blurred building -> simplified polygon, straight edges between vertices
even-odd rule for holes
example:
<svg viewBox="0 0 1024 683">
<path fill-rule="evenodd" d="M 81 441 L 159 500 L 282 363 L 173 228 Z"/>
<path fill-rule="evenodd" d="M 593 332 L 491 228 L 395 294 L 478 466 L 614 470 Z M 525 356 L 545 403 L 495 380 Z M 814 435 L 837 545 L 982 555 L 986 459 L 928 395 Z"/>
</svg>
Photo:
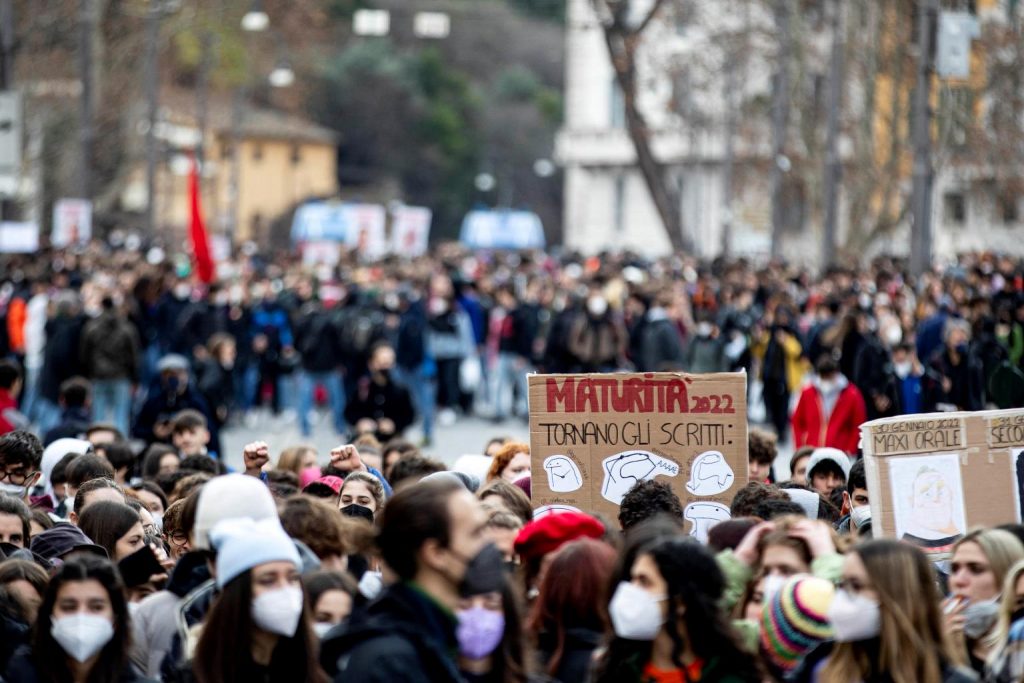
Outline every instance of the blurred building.
<svg viewBox="0 0 1024 683">
<path fill-rule="evenodd" d="M 768 254 L 771 234 L 771 199 L 768 180 L 772 138 L 769 125 L 778 32 L 768 3 L 695 0 L 669 3 L 644 32 L 638 65 L 638 105 L 653 131 L 653 154 L 668 166 L 679 193 L 683 226 L 701 257 L 712 257 L 722 251 L 724 226 L 731 222 L 731 252 L 741 255 Z M 847 41 L 842 134 L 838 148 L 845 165 L 839 209 L 839 244 L 856 243 L 859 253 L 908 253 L 909 221 L 906 208 L 911 192 L 910 104 L 915 82 L 913 2 L 843 3 Z M 1024 254 L 1019 156 L 1000 160 L 998 142 L 984 137 L 993 127 L 993 113 L 1006 96 L 994 91 L 1001 63 L 1024 70 L 1024 56 L 1019 31 L 1014 45 L 1006 0 L 943 3 L 943 8 L 966 11 L 980 22 L 979 38 L 971 45 L 969 78 L 936 80 L 933 89 L 936 170 L 933 197 L 934 242 L 937 255 L 976 249 L 996 249 Z M 567 246 L 589 252 L 627 248 L 650 254 L 665 254 L 671 248 L 637 164 L 602 27 L 591 0 L 567 0 L 565 122 L 556 142 L 556 154 L 565 171 L 564 232 Z M 807 263 L 819 258 L 824 133 L 831 38 L 824 11 L 831 2 L 800 0 L 798 21 L 800 61 L 792 69 L 793 104 L 785 153 L 794 170 L 785 174 L 783 254 Z M 730 107 L 735 115 L 732 201 L 725 196 L 726 123 Z M 1004 143 L 1007 150 L 1024 149 L 1021 121 L 1012 127 L 1021 137 Z M 878 50 L 876 64 L 864 64 L 863 43 Z M 631 3 L 641 17 L 651 0 Z M 1003 79 L 1013 85 L 1012 67 Z"/>
<path fill-rule="evenodd" d="M 210 103 L 206 144 L 206 163 L 202 174 L 203 204 L 208 232 L 233 238 L 236 243 L 248 240 L 268 242 L 270 225 L 306 199 L 336 196 L 338 191 L 337 172 L 337 137 L 335 133 L 301 118 L 272 110 L 246 106 L 238 123 L 234 121 L 235 110 L 229 101 L 219 100 Z M 165 234 L 186 235 L 190 214 L 188 183 L 191 160 L 200 138 L 195 116 L 195 99 L 193 93 L 169 93 L 162 96 L 161 120 L 157 128 L 161 162 L 158 168 L 156 187 L 156 212 L 158 229 Z M 123 211 L 142 211 L 145 206 L 145 164 L 140 162 L 131 169 L 119 201 Z M 233 141 L 236 134 L 240 142 L 237 176 L 233 164 Z M 237 181 L 237 201 L 231 200 Z M 145 155 L 132 155 L 138 160 Z"/>
</svg>

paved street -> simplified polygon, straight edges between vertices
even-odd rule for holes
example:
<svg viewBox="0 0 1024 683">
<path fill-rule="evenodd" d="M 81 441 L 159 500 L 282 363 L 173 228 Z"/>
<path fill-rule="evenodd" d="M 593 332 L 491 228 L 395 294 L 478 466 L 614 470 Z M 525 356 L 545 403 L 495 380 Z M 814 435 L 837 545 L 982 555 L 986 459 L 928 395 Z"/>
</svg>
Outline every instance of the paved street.
<svg viewBox="0 0 1024 683">
<path fill-rule="evenodd" d="M 226 453 L 226 462 L 231 468 L 242 469 L 242 449 L 246 443 L 260 438 L 269 444 L 273 462 L 282 449 L 290 445 L 306 442 L 312 443 L 320 454 L 322 464 L 327 462 L 327 455 L 331 448 L 340 443 L 340 438 L 335 434 L 325 413 L 321 412 L 311 439 L 301 438 L 296 418 L 283 415 L 276 418 L 262 411 L 247 424 L 233 427 L 222 432 L 222 445 Z M 520 420 L 510 420 L 499 424 L 480 418 L 459 418 L 454 425 L 447 427 L 438 425 L 435 430 L 435 442 L 432 447 L 424 449 L 427 454 L 449 464 L 462 454 L 481 453 L 489 439 L 495 436 L 504 436 L 528 441 L 528 427 Z M 422 434 L 417 426 L 408 431 L 407 438 L 414 443 L 420 443 Z"/>
</svg>

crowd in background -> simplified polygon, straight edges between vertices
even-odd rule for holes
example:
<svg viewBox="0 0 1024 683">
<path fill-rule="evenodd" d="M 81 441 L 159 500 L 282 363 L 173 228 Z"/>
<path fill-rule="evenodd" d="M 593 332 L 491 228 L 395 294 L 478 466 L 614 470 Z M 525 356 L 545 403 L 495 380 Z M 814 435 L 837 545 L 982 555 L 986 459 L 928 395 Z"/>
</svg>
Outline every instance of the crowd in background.
<svg viewBox="0 0 1024 683">
<path fill-rule="evenodd" d="M 104 422 L 144 442 L 168 441 L 167 418 L 182 408 L 195 408 L 208 418 L 217 452 L 219 430 L 232 419 L 255 424 L 260 407 L 296 420 L 304 436 L 311 433 L 321 405 L 338 435 L 351 435 L 361 420 L 387 439 L 419 421 L 426 444 L 433 439 L 435 423 L 452 424 L 458 415 L 475 414 L 495 419 L 526 418 L 526 373 L 681 370 L 697 373 L 746 369 L 750 378 L 751 419 L 772 425 L 781 441 L 856 450 L 849 431 L 865 419 L 908 413 L 1005 407 L 1024 404 L 1024 266 L 1017 260 L 990 255 L 967 255 L 915 281 L 905 277 L 903 264 L 882 258 L 864 269 L 833 268 L 822 275 L 780 264 L 756 267 L 745 261 L 702 263 L 682 257 L 652 261 L 626 255 L 585 258 L 534 253 L 471 253 L 451 244 L 417 260 L 306 266 L 294 256 L 241 253 L 220 265 L 213 284 L 197 283 L 187 261 L 155 249 L 144 253 L 95 245 L 81 251 L 0 257 L 0 355 L 18 364 L 20 396 L 11 394 L 11 378 L 0 377 L 0 430 L 36 423 L 43 433 L 69 421 Z M 79 377 L 90 383 L 86 405 L 64 393 L 67 381 Z M 394 406 L 382 426 L 375 407 L 384 401 Z"/>
<path fill-rule="evenodd" d="M 0 393 L 0 678 L 14 682 L 170 681 L 501 682 L 693 683 L 703 681 L 951 682 L 1024 681 L 1024 528 L 1010 517 L 1002 527 L 909 543 L 873 538 L 870 497 L 856 430 L 868 418 L 922 411 L 1021 405 L 1024 305 L 1021 263 L 994 257 L 967 257 L 914 283 L 884 260 L 861 272 L 836 269 L 819 278 L 784 266 L 515 254 L 475 255 L 450 247 L 417 261 L 313 267 L 246 254 L 221 266 L 217 282 L 194 283 L 186 261 L 94 247 L 83 252 L 0 258 L 4 330 Z M 749 373 L 751 418 L 772 428 L 749 430 L 749 480 L 731 500 L 731 519 L 701 531 L 684 522 L 682 502 L 665 480 L 640 481 L 626 493 L 615 519 L 579 512 L 533 510 L 530 446 L 497 437 L 447 466 L 401 436 L 418 419 L 429 442 L 433 422 L 472 412 L 497 419 L 525 416 L 525 372 L 611 372 L 623 369 L 705 372 L 745 369 Z M 306 433 L 319 403 L 344 440 L 327 454 L 297 443 L 276 454 L 260 439 L 279 427 L 257 411 L 292 411 Z M 248 421 L 254 440 L 245 447 L 239 472 L 229 472 L 218 432 L 233 420 Z M 788 467 L 776 469 L 782 442 L 796 447 Z"/>
</svg>

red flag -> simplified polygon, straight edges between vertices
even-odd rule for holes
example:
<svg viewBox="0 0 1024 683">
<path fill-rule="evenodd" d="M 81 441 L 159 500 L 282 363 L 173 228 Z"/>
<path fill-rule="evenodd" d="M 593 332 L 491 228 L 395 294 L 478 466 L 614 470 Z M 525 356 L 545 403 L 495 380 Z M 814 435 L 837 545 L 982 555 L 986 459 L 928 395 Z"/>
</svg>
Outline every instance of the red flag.
<svg viewBox="0 0 1024 683">
<path fill-rule="evenodd" d="M 208 284 L 214 280 L 214 264 L 211 254 L 206 230 L 202 214 L 199 184 L 198 165 L 193 157 L 189 181 L 189 193 L 191 210 L 190 229 L 194 266 L 201 282 Z"/>
</svg>

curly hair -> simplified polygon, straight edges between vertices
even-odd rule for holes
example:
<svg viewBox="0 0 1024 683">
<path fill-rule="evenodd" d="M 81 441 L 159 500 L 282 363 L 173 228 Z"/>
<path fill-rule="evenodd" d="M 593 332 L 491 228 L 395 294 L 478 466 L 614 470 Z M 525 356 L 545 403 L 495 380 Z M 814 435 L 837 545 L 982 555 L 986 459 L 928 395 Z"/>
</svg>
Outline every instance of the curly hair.
<svg viewBox="0 0 1024 683">
<path fill-rule="evenodd" d="M 679 497 L 672 491 L 671 487 L 667 482 L 654 480 L 638 481 L 624 496 L 621 503 L 618 518 L 621 529 L 625 531 L 640 523 L 649 519 L 660 513 L 667 513 L 673 517 L 681 520 L 683 516 L 683 508 Z"/>
<path fill-rule="evenodd" d="M 778 454 L 777 441 L 776 436 L 766 431 L 755 428 L 749 431 L 748 438 L 749 461 L 761 464 L 772 464 Z"/>
<path fill-rule="evenodd" d="M 305 543 L 320 559 L 348 554 L 349 549 L 344 537 L 343 523 L 340 515 L 332 506 L 318 499 L 302 495 L 294 495 L 285 499 L 280 509 L 280 518 L 282 526 L 289 535 Z"/>
<path fill-rule="evenodd" d="M 492 462 L 485 479 L 489 482 L 496 479 L 501 478 L 503 472 L 508 466 L 514 457 L 520 453 L 530 454 L 530 448 L 529 444 L 518 442 L 507 442 L 497 453 L 492 459 Z"/>
</svg>

